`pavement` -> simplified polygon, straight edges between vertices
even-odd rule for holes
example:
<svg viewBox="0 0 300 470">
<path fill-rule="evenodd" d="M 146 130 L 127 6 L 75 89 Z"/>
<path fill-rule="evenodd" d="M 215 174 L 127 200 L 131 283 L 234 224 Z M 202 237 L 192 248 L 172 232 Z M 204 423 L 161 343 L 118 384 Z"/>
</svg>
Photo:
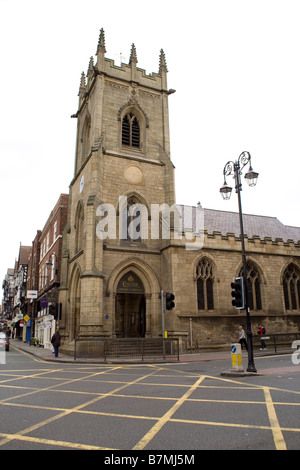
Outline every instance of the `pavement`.
<svg viewBox="0 0 300 470">
<path fill-rule="evenodd" d="M 27 353 L 37 357 L 45 361 L 56 362 L 71 363 L 75 364 L 80 363 L 90 364 L 101 363 L 142 363 L 142 361 L 126 359 L 122 360 L 122 359 L 110 360 L 106 362 L 100 358 L 79 358 L 75 361 L 73 356 L 61 353 L 55 358 L 54 354 L 48 349 L 41 347 L 36 347 L 17 339 L 11 339 L 10 342 L 12 348 L 19 349 Z M 214 360 L 231 360 L 230 345 L 227 350 L 203 350 L 200 352 L 195 353 L 195 352 L 181 354 L 179 358 L 179 363 L 186 362 L 213 361 Z M 270 350 L 260 352 L 259 350 L 254 352 L 255 357 L 258 357 L 271 355 L 275 355 L 274 351 Z M 247 357 L 247 351 L 242 351 L 242 358 Z M 280 351 L 281 354 L 287 353 L 291 353 L 290 349 L 286 351 Z M 170 361 L 167 360 L 159 362 L 175 362 L 174 360 Z M 152 361 L 156 363 L 160 361 Z M 242 374 L 238 373 L 239 377 Z"/>
<path fill-rule="evenodd" d="M 59 352 L 58 356 L 59 357 L 55 358 L 54 354 L 48 349 L 41 347 L 36 347 L 17 339 L 11 339 L 10 342 L 11 347 L 16 348 L 40 358 L 41 359 L 46 361 L 75 363 L 105 363 L 104 359 L 98 358 L 79 358 L 75 361 L 73 356 L 65 354 Z M 199 353 L 189 353 L 180 355 L 180 362 L 189 362 L 213 360 L 226 359 L 230 358 L 230 351 L 206 351 Z M 122 359 L 112 360 L 111 359 L 107 362 L 139 362 L 138 363 L 142 362 L 135 359 L 131 361 L 129 359 L 125 359 L 122 361 Z"/>
</svg>

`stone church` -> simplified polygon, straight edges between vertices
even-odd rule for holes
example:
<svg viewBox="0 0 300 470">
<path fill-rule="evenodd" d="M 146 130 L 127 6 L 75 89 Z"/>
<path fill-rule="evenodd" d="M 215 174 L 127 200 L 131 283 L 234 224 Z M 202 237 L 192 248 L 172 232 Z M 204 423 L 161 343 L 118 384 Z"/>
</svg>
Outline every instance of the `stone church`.
<svg viewBox="0 0 300 470">
<path fill-rule="evenodd" d="M 181 206 L 175 200 L 174 173 L 170 152 L 168 97 L 175 91 L 167 87 L 167 66 L 164 51 L 160 51 L 157 73 L 148 74 L 138 67 L 136 48 L 132 45 L 129 63 L 116 66 L 113 60 L 106 58 L 105 35 L 101 28 L 95 61 L 90 59 L 87 74 L 82 73 L 80 84 L 78 110 L 71 118 L 77 119 L 77 129 L 74 176 L 70 184 L 68 220 L 64 235 L 60 291 L 62 310 L 60 329 L 65 345 L 72 345 L 75 338 L 96 337 L 162 337 L 162 296 L 169 292 L 175 295 L 175 308 L 165 311 L 165 327 L 168 337 L 179 337 L 181 349 L 224 344 L 237 340 L 237 331 L 240 324 L 246 326 L 245 312 L 232 307 L 231 281 L 242 272 L 241 243 L 238 213 Z M 253 332 L 258 324 L 263 323 L 269 333 L 300 331 L 300 228 L 285 226 L 273 217 L 244 215 L 245 244 L 247 255 L 247 275 Z M 200 245 L 187 249 L 196 232 L 197 214 L 200 210 L 203 228 Z M 163 208 L 171 208 L 167 217 L 162 216 Z"/>
</svg>

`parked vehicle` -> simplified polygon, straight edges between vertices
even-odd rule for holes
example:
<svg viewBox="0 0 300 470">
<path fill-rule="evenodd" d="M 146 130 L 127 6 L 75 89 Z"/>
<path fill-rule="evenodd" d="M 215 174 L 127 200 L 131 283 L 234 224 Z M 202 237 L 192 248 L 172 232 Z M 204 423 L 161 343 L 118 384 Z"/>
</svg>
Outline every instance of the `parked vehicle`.
<svg viewBox="0 0 300 470">
<path fill-rule="evenodd" d="M 9 349 L 10 343 L 9 338 L 4 332 L 0 332 L 0 349 L 2 349 L 1 347 L 2 345 L 5 346 L 5 351 L 9 351 Z"/>
</svg>

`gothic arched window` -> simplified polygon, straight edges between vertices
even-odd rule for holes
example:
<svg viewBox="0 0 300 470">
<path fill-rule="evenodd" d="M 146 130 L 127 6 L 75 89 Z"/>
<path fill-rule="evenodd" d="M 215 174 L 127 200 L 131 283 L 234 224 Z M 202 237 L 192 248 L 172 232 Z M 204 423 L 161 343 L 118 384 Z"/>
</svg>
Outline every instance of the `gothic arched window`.
<svg viewBox="0 0 300 470">
<path fill-rule="evenodd" d="M 81 139 L 82 145 L 82 162 L 85 160 L 89 153 L 90 147 L 90 129 L 91 125 L 90 118 L 87 116 L 84 123 L 82 131 L 82 135 Z"/>
<path fill-rule="evenodd" d="M 141 214 L 138 206 L 136 201 L 134 199 L 130 199 L 128 202 L 127 211 L 127 234 L 128 240 L 133 241 L 140 242 L 141 240 L 141 223 L 140 218 Z"/>
<path fill-rule="evenodd" d="M 139 123 L 136 117 L 133 113 L 129 113 L 124 116 L 122 123 L 122 145 L 123 145 L 136 148 L 140 148 L 140 128 Z"/>
<path fill-rule="evenodd" d="M 83 233 L 84 217 L 83 206 L 81 200 L 78 204 L 75 219 L 75 227 L 76 231 L 75 242 L 75 251 L 76 253 L 82 249 L 83 249 Z"/>
<path fill-rule="evenodd" d="M 140 242 L 144 239 L 148 239 L 148 213 L 147 208 L 144 204 L 139 202 L 135 197 L 130 197 L 128 202 L 126 198 L 126 203 L 120 209 L 120 226 L 119 228 L 121 241 L 122 240 L 129 242 Z"/>
<path fill-rule="evenodd" d="M 300 306 L 300 274 L 299 269 L 295 265 L 291 264 L 286 269 L 283 276 L 283 289 L 285 305 L 286 310 L 299 310 Z"/>
<path fill-rule="evenodd" d="M 207 258 L 203 258 L 199 263 L 197 267 L 196 273 L 197 279 L 197 296 L 198 310 L 214 310 L 214 300 L 213 285 L 214 281 L 213 268 L 211 262 Z"/>
<path fill-rule="evenodd" d="M 262 310 L 261 287 L 261 280 L 258 269 L 254 263 L 248 260 L 247 265 L 247 280 L 248 296 L 248 300 L 249 308 L 255 311 Z M 240 276 L 243 276 L 243 268 L 240 273 Z"/>
</svg>

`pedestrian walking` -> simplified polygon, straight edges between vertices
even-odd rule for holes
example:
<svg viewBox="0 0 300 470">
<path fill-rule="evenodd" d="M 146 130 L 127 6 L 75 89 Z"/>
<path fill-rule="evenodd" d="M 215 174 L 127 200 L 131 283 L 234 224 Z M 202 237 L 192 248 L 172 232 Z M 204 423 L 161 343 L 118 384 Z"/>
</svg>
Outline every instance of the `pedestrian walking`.
<svg viewBox="0 0 300 470">
<path fill-rule="evenodd" d="M 266 331 L 264 326 L 260 325 L 258 329 L 257 334 L 261 336 L 261 345 L 260 350 L 266 350 L 267 348 L 264 340 L 263 335 L 265 335 Z"/>
<path fill-rule="evenodd" d="M 247 341 L 246 341 L 244 329 L 243 330 L 242 326 L 239 326 L 239 343 L 240 343 L 242 348 L 243 348 L 243 344 L 248 352 L 248 350 Z"/>
<path fill-rule="evenodd" d="M 51 342 L 54 348 L 54 352 L 56 359 L 58 356 L 58 351 L 60 344 L 60 336 L 58 328 L 55 333 L 54 333 L 52 337 Z"/>
</svg>

